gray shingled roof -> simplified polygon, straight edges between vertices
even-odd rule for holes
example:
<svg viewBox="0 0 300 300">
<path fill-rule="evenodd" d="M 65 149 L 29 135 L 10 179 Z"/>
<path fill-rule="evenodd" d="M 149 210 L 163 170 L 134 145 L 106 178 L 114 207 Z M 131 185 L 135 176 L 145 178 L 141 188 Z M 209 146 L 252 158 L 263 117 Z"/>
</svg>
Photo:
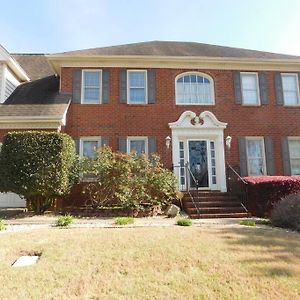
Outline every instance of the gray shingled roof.
<svg viewBox="0 0 300 300">
<path fill-rule="evenodd" d="M 0 107 L 0 117 L 38 117 L 40 116 L 44 118 L 45 117 L 56 117 L 63 118 L 64 115 L 68 107 L 68 104 L 21 104 L 7 105 L 1 104 Z"/>
<path fill-rule="evenodd" d="M 59 93 L 59 80 L 57 76 L 53 75 L 37 80 L 19 85 L 9 97 L 0 107 L 0 117 L 39 117 L 39 116 L 46 117 L 54 117 L 58 116 L 62 118 L 68 108 L 71 98 L 71 94 L 63 94 Z"/>
<path fill-rule="evenodd" d="M 187 56 L 210 57 L 244 58 L 263 59 L 300 59 L 300 56 L 296 56 L 280 54 L 237 48 L 213 45 L 193 42 L 184 42 L 162 41 L 148 41 L 150 42 L 145 42 L 121 45 L 108 47 L 96 48 L 81 50 L 58 53 L 58 55 L 75 56 L 83 56 L 103 55 L 105 56 L 116 55 L 125 56 L 123 55 L 160 56 Z"/>
<path fill-rule="evenodd" d="M 19 85 L 15 90 L 4 103 L 3 105 L 24 104 L 64 104 L 69 102 L 71 98 L 71 94 L 63 94 L 59 93 L 59 79 L 56 75 L 52 75 L 41 79 Z"/>
<path fill-rule="evenodd" d="M 15 53 L 17 54 L 12 54 L 12 56 L 20 65 L 25 71 L 31 80 L 35 80 L 52 75 L 54 75 L 54 71 L 48 62 L 47 57 L 46 59 L 45 54 L 27 54 Z"/>
</svg>

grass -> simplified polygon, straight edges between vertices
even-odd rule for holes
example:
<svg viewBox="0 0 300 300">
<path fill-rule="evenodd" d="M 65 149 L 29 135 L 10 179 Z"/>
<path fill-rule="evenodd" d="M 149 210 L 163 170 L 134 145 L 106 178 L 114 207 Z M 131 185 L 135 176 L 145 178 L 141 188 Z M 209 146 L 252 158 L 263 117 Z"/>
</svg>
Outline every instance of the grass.
<svg viewBox="0 0 300 300">
<path fill-rule="evenodd" d="M 300 299 L 300 234 L 281 230 L 240 227 L 215 227 L 205 228 L 193 226 L 188 229 L 179 227 L 148 228 L 80 229 L 59 230 L 55 228 L 0 234 L 0 280 L 1 284 L 0 299 L 171 299 Z M 21 253 L 42 253 L 39 261 L 35 266 L 20 268 L 12 268 L 11 265 Z"/>
<path fill-rule="evenodd" d="M 56 225 L 60 227 L 67 227 L 73 223 L 74 221 L 74 220 L 73 216 L 72 216 L 68 214 L 69 215 L 60 216 L 56 221 Z"/>
<path fill-rule="evenodd" d="M 255 220 L 247 219 L 246 220 L 242 220 L 238 223 L 241 225 L 250 226 L 254 227 L 256 226 L 256 222 Z"/>
<path fill-rule="evenodd" d="M 5 230 L 7 227 L 7 225 L 5 221 L 1 219 L 0 220 L 0 231 Z"/>
<path fill-rule="evenodd" d="M 192 220 L 185 218 L 181 218 L 177 220 L 176 224 L 180 226 L 192 226 L 193 222 L 192 224 Z"/>
<path fill-rule="evenodd" d="M 132 217 L 118 217 L 114 219 L 115 223 L 115 224 L 120 225 L 126 225 L 133 224 L 134 222 L 134 218 Z"/>
</svg>

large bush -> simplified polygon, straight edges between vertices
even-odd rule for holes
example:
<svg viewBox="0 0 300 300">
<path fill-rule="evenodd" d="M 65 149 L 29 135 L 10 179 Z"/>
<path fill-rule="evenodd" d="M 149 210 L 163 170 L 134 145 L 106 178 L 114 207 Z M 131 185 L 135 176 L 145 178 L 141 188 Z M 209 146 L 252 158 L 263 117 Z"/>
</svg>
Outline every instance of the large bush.
<svg viewBox="0 0 300 300">
<path fill-rule="evenodd" d="M 4 140 L 0 154 L 0 192 L 13 192 L 24 197 L 27 201 L 27 205 L 37 213 L 42 213 L 52 205 L 54 200 L 58 197 L 66 195 L 70 190 L 77 177 L 77 159 L 74 142 L 71 137 L 63 133 L 36 131 L 35 132 L 28 131 L 24 132 L 16 132 L 8 133 Z"/>
<path fill-rule="evenodd" d="M 285 228 L 289 228 L 291 229 L 300 231 L 300 194 L 293 194 L 286 197 L 275 206 L 271 213 L 271 221 L 272 225 Z"/>
<path fill-rule="evenodd" d="M 83 162 L 83 176 L 91 177 L 93 182 L 90 183 L 85 187 L 84 192 L 89 195 L 90 203 L 95 207 L 102 207 L 111 205 L 113 203 L 124 208 L 130 208 L 140 210 L 146 207 L 157 205 L 162 205 L 170 203 L 176 196 L 176 179 L 172 172 L 163 168 L 158 156 L 153 156 L 149 159 L 144 155 L 138 156 L 134 153 L 129 154 L 115 153 L 108 147 L 104 147 L 99 151 L 95 160 L 86 158 Z"/>
<path fill-rule="evenodd" d="M 254 177 L 244 177 L 244 179 L 248 184 L 248 203 L 249 207 L 248 207 L 253 215 L 264 217 L 269 215 L 274 206 L 283 198 L 290 194 L 300 193 L 300 178 L 295 176 L 256 176 Z"/>
</svg>

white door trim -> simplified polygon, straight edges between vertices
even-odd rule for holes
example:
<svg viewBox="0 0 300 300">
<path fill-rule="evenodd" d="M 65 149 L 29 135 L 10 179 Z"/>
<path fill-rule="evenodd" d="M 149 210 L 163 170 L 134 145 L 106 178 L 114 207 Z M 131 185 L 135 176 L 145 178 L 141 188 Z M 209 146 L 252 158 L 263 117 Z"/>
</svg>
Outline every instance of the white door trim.
<svg viewBox="0 0 300 300">
<path fill-rule="evenodd" d="M 187 140 L 206 140 L 215 142 L 216 166 L 217 180 L 217 184 L 215 185 L 210 184 L 210 189 L 219 190 L 223 192 L 227 191 L 226 181 L 225 166 L 224 141 L 224 130 L 228 124 L 218 121 L 214 114 L 208 111 L 204 111 L 198 117 L 194 112 L 186 111 L 180 115 L 178 121 L 168 124 L 172 131 L 172 158 L 174 167 L 180 164 L 179 142 L 184 141 L 184 151 L 186 156 L 188 149 Z M 180 180 L 178 171 L 175 167 L 174 171 L 179 180 Z M 208 155 L 211 156 L 210 147 L 210 143 L 208 143 Z M 186 182 L 184 187 L 186 189 Z"/>
</svg>

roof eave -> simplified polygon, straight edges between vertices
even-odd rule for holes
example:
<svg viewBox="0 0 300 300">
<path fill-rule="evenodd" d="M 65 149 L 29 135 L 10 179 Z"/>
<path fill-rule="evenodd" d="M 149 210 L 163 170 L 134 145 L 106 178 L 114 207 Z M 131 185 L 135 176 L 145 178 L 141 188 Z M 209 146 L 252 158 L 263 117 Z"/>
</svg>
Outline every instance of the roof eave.
<svg viewBox="0 0 300 300">
<path fill-rule="evenodd" d="M 60 74 L 60 68 L 63 66 L 82 65 L 86 64 L 87 67 L 93 63 L 97 64 L 101 64 L 104 66 L 123 66 L 132 64 L 132 66 L 139 67 L 143 67 L 143 64 L 153 65 L 155 68 L 157 64 L 162 67 L 167 66 L 167 64 L 171 65 L 175 68 L 177 64 L 181 67 L 187 66 L 188 67 L 198 68 L 198 66 L 202 65 L 209 68 L 218 68 L 222 67 L 225 69 L 238 69 L 250 67 L 250 66 L 255 69 L 255 67 L 264 67 L 271 70 L 282 69 L 300 70 L 300 59 L 291 58 L 287 59 L 279 58 L 281 59 L 267 59 L 263 58 L 259 59 L 249 58 L 214 57 L 194 56 L 155 56 L 133 55 L 61 55 L 55 54 L 46 56 L 57 73 Z"/>
<path fill-rule="evenodd" d="M 30 79 L 27 74 L 17 61 L 14 59 L 4 47 L 0 45 L 0 60 L 6 64 L 8 65 L 8 66 L 15 74 L 21 81 L 30 81 Z M 2 56 L 2 60 L 1 58 Z"/>
</svg>

